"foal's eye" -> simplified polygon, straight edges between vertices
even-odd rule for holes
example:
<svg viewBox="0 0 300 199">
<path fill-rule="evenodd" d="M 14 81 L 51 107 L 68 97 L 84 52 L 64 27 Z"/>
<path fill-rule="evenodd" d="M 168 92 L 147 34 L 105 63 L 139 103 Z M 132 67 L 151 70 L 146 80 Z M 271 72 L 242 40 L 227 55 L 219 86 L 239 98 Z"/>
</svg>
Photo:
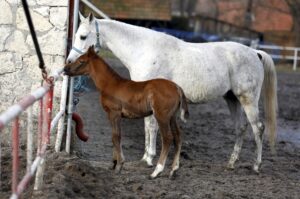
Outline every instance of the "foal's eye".
<svg viewBox="0 0 300 199">
<path fill-rule="evenodd" d="M 80 36 L 81 41 L 82 40 L 84 40 L 88 37 L 86 36 Z"/>
<path fill-rule="evenodd" d="M 79 63 L 82 64 L 85 62 L 80 60 L 79 59 Z"/>
</svg>

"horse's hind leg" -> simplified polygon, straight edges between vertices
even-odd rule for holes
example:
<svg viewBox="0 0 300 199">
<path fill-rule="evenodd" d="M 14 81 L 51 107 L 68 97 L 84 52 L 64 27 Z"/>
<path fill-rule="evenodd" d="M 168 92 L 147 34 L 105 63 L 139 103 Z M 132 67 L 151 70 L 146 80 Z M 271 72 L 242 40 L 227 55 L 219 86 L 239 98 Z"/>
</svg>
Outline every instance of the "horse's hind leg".
<svg viewBox="0 0 300 199">
<path fill-rule="evenodd" d="M 151 116 L 145 117 L 144 121 L 145 123 L 145 151 L 142 161 L 146 161 L 148 166 L 153 166 L 152 160 L 156 154 L 156 140 L 158 129 L 158 124 L 154 116 L 152 114 Z"/>
<path fill-rule="evenodd" d="M 251 98 L 241 97 L 240 101 L 245 111 L 245 112 L 253 131 L 257 147 L 256 153 L 257 157 L 253 168 L 255 172 L 259 172 L 259 169 L 261 165 L 262 159 L 262 145 L 264 128 L 264 124 L 259 119 L 258 99 L 256 100 L 251 100 Z"/>
<path fill-rule="evenodd" d="M 162 145 L 162 147 L 159 159 L 156 167 L 154 171 L 151 175 L 150 177 L 153 178 L 157 177 L 159 173 L 160 174 L 163 171 L 165 164 L 169 151 L 170 146 L 173 139 L 173 134 L 172 136 L 170 125 L 170 121 L 166 122 L 158 122 L 160 130 Z"/>
<path fill-rule="evenodd" d="M 239 155 L 242 147 L 244 136 L 247 129 L 248 123 L 243 121 L 242 118 L 242 111 L 240 102 L 238 100 L 234 94 L 230 91 L 224 96 L 224 98 L 228 105 L 234 125 L 234 131 L 236 135 L 236 141 L 229 161 L 227 167 L 230 169 L 234 169 L 234 165 L 237 159 L 238 160 L 239 159 Z"/>
<path fill-rule="evenodd" d="M 145 138 L 145 149 L 143 157 L 141 160 L 142 161 L 148 162 L 147 161 L 149 147 L 150 137 L 149 126 L 148 128 L 149 124 L 147 124 L 151 121 L 148 119 L 146 119 L 147 117 L 144 118 L 144 122 Z"/>
<path fill-rule="evenodd" d="M 182 143 L 182 139 L 181 132 L 179 128 L 176 120 L 176 116 L 175 116 L 171 118 L 171 129 L 174 136 L 175 152 L 175 154 L 174 159 L 172 165 L 172 169 L 170 173 L 169 177 L 172 178 L 177 170 L 179 169 L 180 155 Z"/>
</svg>

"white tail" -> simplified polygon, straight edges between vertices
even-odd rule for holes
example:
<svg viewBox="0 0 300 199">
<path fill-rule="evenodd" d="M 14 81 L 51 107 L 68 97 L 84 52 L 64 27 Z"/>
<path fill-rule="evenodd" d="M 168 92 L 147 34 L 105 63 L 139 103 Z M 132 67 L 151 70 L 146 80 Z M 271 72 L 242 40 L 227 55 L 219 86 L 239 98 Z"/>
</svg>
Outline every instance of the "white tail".
<svg viewBox="0 0 300 199">
<path fill-rule="evenodd" d="M 268 133 L 269 137 L 269 141 L 272 153 L 274 154 L 276 153 L 275 146 L 277 134 L 277 111 L 278 107 L 277 102 L 277 77 L 274 63 L 270 55 L 269 55 L 265 52 L 257 49 L 257 53 L 262 56 L 262 61 L 264 68 L 264 77 L 263 88 L 264 102 L 266 130 Z"/>
</svg>

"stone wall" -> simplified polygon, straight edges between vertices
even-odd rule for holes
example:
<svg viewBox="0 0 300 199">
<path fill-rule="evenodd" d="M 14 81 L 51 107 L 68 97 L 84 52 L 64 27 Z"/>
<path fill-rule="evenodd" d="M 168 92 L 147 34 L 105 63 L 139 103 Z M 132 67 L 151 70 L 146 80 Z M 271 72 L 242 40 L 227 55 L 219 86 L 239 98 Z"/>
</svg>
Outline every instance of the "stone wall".
<svg viewBox="0 0 300 199">
<path fill-rule="evenodd" d="M 41 73 L 38 67 L 38 62 L 36 54 L 29 31 L 23 8 L 19 0 L 1 0 L 0 3 L 1 10 L 0 15 L 0 58 L 1 62 L 0 73 L 0 111 L 5 110 L 7 106 L 12 104 L 26 93 L 30 92 L 41 84 Z M 62 66 L 64 62 L 64 57 L 66 38 L 67 5 L 67 1 L 63 0 L 30 0 L 28 1 L 30 8 L 31 14 L 47 69 L 51 70 Z"/>
<path fill-rule="evenodd" d="M 41 72 L 38 66 L 38 61 L 29 31 L 23 8 L 20 0 L 0 0 L 0 59 L 1 63 L 0 70 L 0 112 L 6 110 L 8 106 L 12 105 L 22 97 L 29 93 L 41 85 Z M 28 0 L 32 18 L 38 37 L 39 42 L 43 55 L 47 70 L 52 70 L 55 68 L 62 67 L 64 62 L 64 56 L 66 44 L 66 32 L 67 12 L 68 0 Z M 56 86 L 55 94 L 56 98 L 55 105 L 59 103 L 58 99 L 60 86 Z"/>
</svg>

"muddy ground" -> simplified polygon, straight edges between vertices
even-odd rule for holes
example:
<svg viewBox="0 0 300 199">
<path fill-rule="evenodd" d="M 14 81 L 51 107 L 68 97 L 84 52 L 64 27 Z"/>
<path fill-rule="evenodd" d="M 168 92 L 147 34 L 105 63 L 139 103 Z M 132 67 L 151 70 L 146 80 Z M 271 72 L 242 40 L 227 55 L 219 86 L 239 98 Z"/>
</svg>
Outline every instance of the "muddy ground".
<svg viewBox="0 0 300 199">
<path fill-rule="evenodd" d="M 109 168 L 112 156 L 111 130 L 104 113 L 98 102 L 99 94 L 94 89 L 92 84 L 89 85 L 90 90 L 81 96 L 77 110 L 83 118 L 86 131 L 90 134 L 90 139 L 86 144 L 76 140 L 74 153 L 70 156 L 64 153 L 49 153 L 47 163 L 44 188 L 42 192 L 34 193 L 32 198 L 49 198 L 53 199 L 74 198 L 197 198 L 281 198 L 300 198 L 300 73 L 290 73 L 278 72 L 279 129 L 277 143 L 277 156 L 272 156 L 266 141 L 264 140 L 262 169 L 259 175 L 252 171 L 255 155 L 255 142 L 249 127 L 244 143 L 240 157 L 234 170 L 226 170 L 226 165 L 234 145 L 235 137 L 229 112 L 224 100 L 220 99 L 206 104 L 194 105 L 189 105 L 190 119 L 186 124 L 181 123 L 183 134 L 183 144 L 181 156 L 181 166 L 174 180 L 168 179 L 173 153 L 169 154 L 168 162 L 164 171 L 157 179 L 150 180 L 149 176 L 154 169 L 140 163 L 144 150 L 144 141 L 143 120 L 124 120 L 123 125 L 123 148 L 126 161 L 121 174 L 116 175 Z M 115 60 L 108 60 L 112 64 L 117 66 L 117 70 L 124 75 L 128 75 L 127 71 L 121 67 L 119 62 Z M 160 152 L 160 141 L 158 136 L 157 154 Z M 29 190 L 23 198 L 29 198 L 32 194 Z M 8 192 L 10 184 L 6 185 Z M 156 156 L 154 162 L 158 161 Z"/>
</svg>

